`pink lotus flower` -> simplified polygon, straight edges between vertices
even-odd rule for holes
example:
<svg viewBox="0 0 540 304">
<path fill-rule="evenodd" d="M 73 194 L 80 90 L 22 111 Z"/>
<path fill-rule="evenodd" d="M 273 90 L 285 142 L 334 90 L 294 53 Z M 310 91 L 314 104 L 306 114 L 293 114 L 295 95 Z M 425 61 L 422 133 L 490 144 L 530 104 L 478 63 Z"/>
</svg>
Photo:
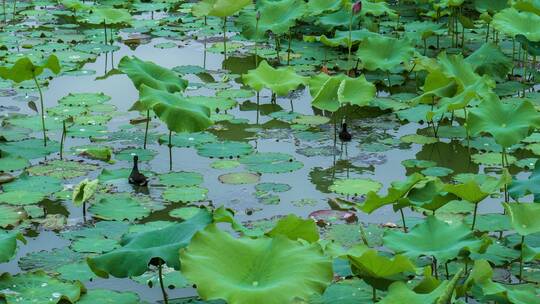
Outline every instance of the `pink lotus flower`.
<svg viewBox="0 0 540 304">
<path fill-rule="evenodd" d="M 355 2 L 352 6 L 352 10 L 355 15 L 361 12 L 362 8 L 362 2 L 360 1 Z"/>
</svg>

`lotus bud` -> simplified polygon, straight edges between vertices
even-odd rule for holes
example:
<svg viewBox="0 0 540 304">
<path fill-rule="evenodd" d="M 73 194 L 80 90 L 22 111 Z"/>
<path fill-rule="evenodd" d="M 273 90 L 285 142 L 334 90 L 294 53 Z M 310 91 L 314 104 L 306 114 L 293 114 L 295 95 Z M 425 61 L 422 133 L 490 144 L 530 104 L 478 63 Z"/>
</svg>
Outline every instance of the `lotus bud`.
<svg viewBox="0 0 540 304">
<path fill-rule="evenodd" d="M 361 12 L 362 8 L 362 2 L 360 1 L 355 2 L 352 6 L 352 10 L 354 15 L 355 15 Z"/>
</svg>

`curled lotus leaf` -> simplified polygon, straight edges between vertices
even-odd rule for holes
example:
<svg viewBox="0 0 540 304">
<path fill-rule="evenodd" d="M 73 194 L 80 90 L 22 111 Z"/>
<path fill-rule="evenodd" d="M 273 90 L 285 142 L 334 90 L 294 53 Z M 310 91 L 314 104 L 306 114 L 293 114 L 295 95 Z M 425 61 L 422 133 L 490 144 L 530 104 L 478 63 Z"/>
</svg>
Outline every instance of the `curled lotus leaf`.
<svg viewBox="0 0 540 304">
<path fill-rule="evenodd" d="M 117 68 L 127 75 L 132 81 L 136 88 L 140 88 L 143 84 L 151 88 L 166 91 L 171 93 L 184 91 L 188 85 L 187 81 L 183 79 L 174 72 L 164 67 L 158 65 L 150 61 L 144 61 L 136 57 L 132 57 L 125 56 L 121 60 Z"/>
<path fill-rule="evenodd" d="M 242 75 L 243 82 L 257 91 L 261 91 L 263 88 L 267 88 L 279 96 L 286 96 L 290 91 L 294 90 L 306 82 L 306 78 L 297 74 L 293 67 L 274 68 L 269 65 L 267 61 L 262 61 L 256 69 L 248 71 L 247 74 Z"/>
<path fill-rule="evenodd" d="M 254 239 L 246 237 L 236 239 L 229 234 L 220 230 L 214 225 L 210 225 L 205 229 L 200 231 L 196 234 L 188 247 L 181 252 L 182 268 L 182 273 L 190 280 L 197 285 L 199 295 L 205 300 L 222 299 L 231 304 L 250 304 L 254 303 L 275 304 L 289 303 L 295 298 L 307 299 L 313 293 L 322 293 L 327 286 L 332 280 L 332 272 L 331 259 L 323 254 L 321 247 L 316 243 L 307 245 L 300 242 L 291 240 L 281 235 L 277 235 L 271 238 L 265 237 Z"/>
<path fill-rule="evenodd" d="M 4 263 L 9 261 L 15 254 L 17 249 L 17 240 L 25 244 L 26 244 L 26 240 L 21 233 L 17 232 L 9 232 L 1 230 L 0 233 L 0 263 Z"/>
<path fill-rule="evenodd" d="M 521 12 L 513 8 L 507 8 L 494 15 L 492 23 L 493 27 L 499 31 L 513 37 L 520 34 L 525 36 L 529 40 L 533 42 L 540 41 L 540 28 L 536 25 L 540 23 L 540 16 L 534 13 L 528 12 Z"/>
<path fill-rule="evenodd" d="M 51 55 L 37 64 L 33 63 L 29 57 L 24 57 L 17 60 L 13 66 L 9 67 L 0 67 L 0 77 L 4 79 L 8 79 L 13 81 L 17 83 L 27 80 L 31 80 L 36 77 L 42 74 L 45 69 L 51 70 L 54 74 L 59 74 L 61 67 L 58 59 L 55 55 Z"/>
</svg>

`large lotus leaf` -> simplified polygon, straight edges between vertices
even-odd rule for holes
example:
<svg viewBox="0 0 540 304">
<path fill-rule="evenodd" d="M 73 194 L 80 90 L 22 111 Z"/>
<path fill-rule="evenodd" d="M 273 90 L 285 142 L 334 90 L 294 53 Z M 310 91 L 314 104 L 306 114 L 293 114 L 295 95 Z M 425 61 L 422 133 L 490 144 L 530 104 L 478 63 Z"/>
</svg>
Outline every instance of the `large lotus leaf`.
<svg viewBox="0 0 540 304">
<path fill-rule="evenodd" d="M 522 34 L 529 40 L 535 42 L 540 41 L 540 29 L 537 25 L 540 21 L 540 16 L 534 13 L 528 12 L 521 12 L 513 8 L 507 8 L 494 15 L 491 23 L 495 29 L 512 37 Z"/>
<path fill-rule="evenodd" d="M 395 17 L 396 15 L 395 11 L 387 6 L 389 4 L 384 1 L 363 1 L 362 4 L 362 9 L 360 13 L 362 15 L 370 15 L 378 17 L 379 16 L 385 15 L 385 14 L 391 17 Z"/>
<path fill-rule="evenodd" d="M 213 123 L 210 119 L 210 109 L 204 106 L 193 103 L 178 95 L 151 88 L 143 84 L 140 88 L 140 102 L 148 108 L 152 108 L 156 114 L 167 126 L 170 131 L 179 132 L 197 132 L 202 131 L 209 127 Z"/>
<path fill-rule="evenodd" d="M 268 88 L 274 93 L 280 96 L 286 96 L 290 91 L 294 90 L 306 82 L 306 78 L 298 75 L 292 67 L 274 68 L 267 63 L 267 61 L 262 61 L 256 69 L 248 71 L 247 74 L 242 75 L 243 82 L 257 91 L 260 91 L 264 88 Z"/>
<path fill-rule="evenodd" d="M 444 33 L 444 29 L 442 29 L 442 24 L 428 21 L 421 22 L 423 21 L 415 21 L 413 22 L 409 22 L 405 23 L 405 31 L 406 37 L 416 42 L 420 42 L 432 36 L 437 35 L 441 35 Z"/>
<path fill-rule="evenodd" d="M 376 181 L 370 179 L 354 178 L 347 179 L 343 179 L 335 180 L 333 184 L 329 188 L 330 191 L 340 194 L 344 195 L 348 195 L 357 196 L 364 195 L 370 192 L 377 192 L 382 186 L 382 184 Z"/>
<path fill-rule="evenodd" d="M 220 17 L 224 18 L 232 15 L 246 6 L 252 3 L 250 0 L 202 0 L 192 7 L 192 11 L 193 15 L 200 17 L 205 16 L 213 16 Z"/>
<path fill-rule="evenodd" d="M 471 109 L 468 117 L 467 124 L 473 136 L 482 133 L 488 133 L 492 135 L 497 143 L 505 148 L 507 148 L 519 142 L 526 137 L 531 134 L 534 129 L 540 127 L 540 116 L 531 102 L 524 100 L 517 105 L 513 104 L 505 104 L 494 94 L 489 94 L 481 104 L 475 109 Z"/>
<path fill-rule="evenodd" d="M 59 73 L 61 68 L 58 59 L 55 55 L 50 55 L 50 56 L 38 63 L 39 64 L 34 64 L 29 57 L 24 57 L 17 60 L 13 66 L 9 67 L 0 67 L 0 77 L 5 79 L 9 79 L 17 83 L 27 80 L 31 80 L 36 77 L 43 73 L 44 70 L 47 69 L 51 71 L 55 74 Z"/>
<path fill-rule="evenodd" d="M 48 195 L 58 191 L 62 190 L 62 186 L 61 182 L 58 178 L 45 176 L 30 176 L 26 174 L 22 174 L 18 179 L 12 182 L 3 185 L 3 189 L 5 193 L 13 191 L 23 191 L 35 193 L 40 193 L 44 195 Z"/>
<path fill-rule="evenodd" d="M 23 208 L 15 206 L 11 206 L 0 204 L 0 227 L 2 228 L 13 227 L 19 224 L 23 219 L 27 217 L 27 213 L 25 212 Z"/>
<path fill-rule="evenodd" d="M 253 11 L 245 12 L 238 17 L 237 21 L 242 30 L 243 35 L 251 39 L 259 39 L 265 37 L 266 33 L 270 31 L 276 35 L 280 35 L 288 33 L 290 28 L 295 25 L 297 19 L 299 19 L 306 13 L 306 3 L 302 0 L 281 0 L 279 1 L 263 0 L 257 2 L 257 12 Z M 257 25 L 257 14 L 260 14 L 260 18 Z"/>
<path fill-rule="evenodd" d="M 88 15 L 88 17 L 85 21 L 89 23 L 96 24 L 100 24 L 104 22 L 107 24 L 111 24 L 130 23 L 132 19 L 131 15 L 128 10 L 124 9 L 120 9 L 104 7 L 105 8 L 99 8 L 95 9 L 91 15 Z"/>
<path fill-rule="evenodd" d="M 473 65 L 465 60 L 462 54 L 454 55 L 448 55 L 444 52 L 437 57 L 439 65 L 443 74 L 448 77 L 456 81 L 460 90 L 464 90 L 466 87 L 474 84 L 480 76 L 476 74 Z"/>
<path fill-rule="evenodd" d="M 84 176 L 90 172 L 100 168 L 96 165 L 74 161 L 60 160 L 53 160 L 48 162 L 31 167 L 27 169 L 27 172 L 35 176 L 45 176 L 58 178 L 65 179 L 69 179 Z"/>
<path fill-rule="evenodd" d="M 505 288 L 501 284 L 492 281 L 493 274 L 493 270 L 491 267 L 489 262 L 485 260 L 476 260 L 472 269 L 467 279 L 464 283 L 463 288 L 469 289 L 474 285 L 480 288 L 482 294 L 487 295 L 492 295 L 501 293 L 505 291 Z"/>
<path fill-rule="evenodd" d="M 121 221 L 126 220 L 133 221 L 137 219 L 143 218 L 150 214 L 151 210 L 142 204 L 137 200 L 125 195 L 111 195 L 100 199 L 97 203 L 92 204 L 89 210 L 95 217 L 107 220 L 114 220 Z"/>
<path fill-rule="evenodd" d="M 417 184 L 424 179 L 424 176 L 418 173 L 414 173 L 407 177 L 406 181 L 400 181 L 392 182 L 390 187 L 386 196 L 382 197 L 377 194 L 377 192 L 372 191 L 367 193 L 366 199 L 363 205 L 359 206 L 361 210 L 369 214 L 381 207 L 385 205 L 396 203 L 399 199 L 403 197 Z"/>
<path fill-rule="evenodd" d="M 466 62 L 472 65 L 475 71 L 481 75 L 485 75 L 486 74 L 492 77 L 496 77 L 503 80 L 512 68 L 513 64 L 512 59 L 504 54 L 499 46 L 493 43 L 484 44 L 478 49 L 465 59 Z"/>
<path fill-rule="evenodd" d="M 533 194 L 535 203 L 540 201 L 540 160 L 537 160 L 533 171 L 527 180 L 520 180 L 514 179 L 510 185 L 508 191 L 511 197 L 517 200 L 519 198 L 529 194 Z"/>
<path fill-rule="evenodd" d="M 333 37 L 327 37 L 326 35 L 316 36 L 310 36 L 304 35 L 304 41 L 311 42 L 318 41 L 328 46 L 333 47 L 348 47 L 350 43 L 352 46 L 356 45 L 368 37 L 377 37 L 378 35 L 377 33 L 371 32 L 365 29 L 360 29 L 351 31 L 350 36 L 348 31 L 336 31 Z"/>
<path fill-rule="evenodd" d="M 463 224 L 451 225 L 432 216 L 428 216 L 426 220 L 413 228 L 407 233 L 396 231 L 388 231 L 383 238 L 385 246 L 390 248 L 411 258 L 417 258 L 421 256 L 433 256 L 439 261 L 444 262 L 456 257 L 462 250 L 470 250 L 479 248 L 482 244 L 482 240 L 476 239 L 469 227 Z"/>
<path fill-rule="evenodd" d="M 16 156 L 15 157 L 11 156 L 7 156 L 3 155 L 0 159 L 0 172 L 6 172 L 20 170 L 25 168 L 30 165 L 30 162 L 26 159 L 22 157 Z"/>
<path fill-rule="evenodd" d="M 307 219 L 305 220 L 295 215 L 291 214 L 286 217 L 279 220 L 274 228 L 265 234 L 271 237 L 278 235 L 283 235 L 292 240 L 302 239 L 312 243 L 319 241 L 319 234 L 316 223 L 313 219 Z"/>
<path fill-rule="evenodd" d="M 250 144 L 241 142 L 229 141 L 223 142 L 215 142 L 203 144 L 197 147 L 198 154 L 202 156 L 213 158 L 229 158 L 238 157 L 251 154 L 253 152 L 253 148 Z"/>
<path fill-rule="evenodd" d="M 435 289 L 428 293 L 417 293 L 409 288 L 404 282 L 395 282 L 390 285 L 388 289 L 388 294 L 380 301 L 377 303 L 386 304 L 400 304 L 419 303 L 430 304 L 434 303 L 438 298 L 442 296 L 446 289 L 448 282 L 447 280 L 441 284 Z"/>
<path fill-rule="evenodd" d="M 367 104 L 376 96 L 376 89 L 374 85 L 365 79 L 364 75 L 357 78 L 351 78 L 341 74 L 340 75 L 328 77 L 324 76 L 317 76 L 311 79 L 309 84 L 313 84 L 309 91 L 316 92 L 313 99 L 312 104 L 316 108 L 333 112 L 337 111 L 342 105 L 347 103 L 362 106 Z M 324 79 L 326 80 L 319 89 L 319 81 Z"/>
<path fill-rule="evenodd" d="M 505 170 L 505 174 L 499 179 L 491 176 L 487 176 L 484 180 L 480 181 L 476 179 L 472 178 L 467 180 L 462 183 L 456 184 L 448 184 L 444 186 L 444 190 L 457 196 L 462 199 L 474 204 L 476 204 L 480 202 L 486 198 L 494 192 L 498 190 L 510 181 L 510 177 Z"/>
<path fill-rule="evenodd" d="M 321 14 L 325 12 L 334 11 L 339 10 L 343 4 L 343 0 L 310 0 L 307 4 L 307 8 L 311 16 L 313 16 Z"/>
<path fill-rule="evenodd" d="M 341 9 L 335 12 L 328 13 L 318 17 L 316 20 L 316 23 L 325 29 L 330 30 L 336 28 L 348 28 L 350 24 L 351 10 L 347 7 L 351 6 L 343 6 Z M 354 25 L 359 24 L 360 19 L 361 21 L 361 16 L 358 14 L 353 16 L 353 28 L 358 27 Z"/>
<path fill-rule="evenodd" d="M 15 253 L 17 249 L 17 239 L 25 244 L 26 244 L 26 240 L 21 233 L 17 232 L 7 232 L 3 230 L 0 230 L 0 263 L 4 263 L 9 261 Z M 1 296 L 1 291 L 0 294 Z"/>
<path fill-rule="evenodd" d="M 103 104 L 111 100 L 111 97 L 102 93 L 71 93 L 59 99 L 58 103 L 62 105 L 73 107 L 90 107 Z"/>
<path fill-rule="evenodd" d="M 258 153 L 245 156 L 241 157 L 239 161 L 246 166 L 248 170 L 259 173 L 285 173 L 295 171 L 300 169 L 303 167 L 303 163 L 297 161 L 290 155 L 284 153 L 274 152 L 268 152 L 266 153 Z"/>
<path fill-rule="evenodd" d="M 277 235 L 272 238 L 265 237 L 254 239 L 245 237 L 238 239 L 233 238 L 230 234 L 219 230 L 215 225 L 210 225 L 204 230 L 198 232 L 188 247 L 181 253 L 182 267 L 182 273 L 190 280 L 197 285 L 199 295 L 205 300 L 218 299 L 224 299 L 230 304 L 250 304 L 254 303 L 269 304 L 291 303 L 295 297 L 305 299 L 312 294 L 321 293 L 332 280 L 333 275 L 331 259 L 325 256 L 317 243 L 308 245 Z"/>
<path fill-rule="evenodd" d="M 412 57 L 415 50 L 408 40 L 404 39 L 399 39 L 381 36 L 377 37 L 368 37 L 362 42 L 357 52 L 357 55 L 363 64 L 363 67 L 368 70 L 372 71 L 379 69 L 386 71 L 394 69 L 404 62 L 408 62 Z"/>
<path fill-rule="evenodd" d="M 103 289 L 93 289 L 87 291 L 80 299 L 77 303 L 80 304 L 94 304 L 98 303 L 103 304 L 137 304 L 141 303 L 139 297 L 136 293 L 132 292 L 119 292 L 111 290 Z"/>
<path fill-rule="evenodd" d="M 140 89 L 143 84 L 151 88 L 159 90 L 167 91 L 171 93 L 184 91 L 189 83 L 173 71 L 158 65 L 150 61 L 144 61 L 136 57 L 123 56 L 117 68 L 127 75 L 132 81 L 136 88 Z"/>
<path fill-rule="evenodd" d="M 395 257 L 391 258 L 378 254 L 377 250 L 363 247 L 359 247 L 347 255 L 353 269 L 353 272 L 357 274 L 369 283 L 374 283 L 378 280 L 391 280 L 400 276 L 401 274 L 415 271 L 415 266 L 408 258 L 402 255 L 396 255 Z"/>
<path fill-rule="evenodd" d="M 518 233 L 524 236 L 540 232 L 540 221 L 538 221 L 540 214 L 540 204 L 536 203 L 504 203 L 504 206 L 511 221 L 512 226 L 516 231 Z"/>
<path fill-rule="evenodd" d="M 101 277 L 106 277 L 110 274 L 120 278 L 142 275 L 148 269 L 148 265 L 152 259 L 159 258 L 165 262 L 168 266 L 178 270 L 180 268 L 179 249 L 187 246 L 196 232 L 202 229 L 212 222 L 212 217 L 210 213 L 206 211 L 201 211 L 191 218 L 181 223 L 176 223 L 164 228 L 127 236 L 121 241 L 122 247 L 100 256 L 87 259 L 89 265 L 95 274 Z"/>
<path fill-rule="evenodd" d="M 61 281 L 49 276 L 41 271 L 36 272 L 20 274 L 12 276 L 7 272 L 0 276 L 0 298 L 3 298 L 7 304 L 13 304 L 17 303 L 21 304 L 40 303 L 54 304 L 63 300 L 75 303 L 79 299 L 84 288 L 81 283 L 77 282 L 70 283 Z"/>
</svg>

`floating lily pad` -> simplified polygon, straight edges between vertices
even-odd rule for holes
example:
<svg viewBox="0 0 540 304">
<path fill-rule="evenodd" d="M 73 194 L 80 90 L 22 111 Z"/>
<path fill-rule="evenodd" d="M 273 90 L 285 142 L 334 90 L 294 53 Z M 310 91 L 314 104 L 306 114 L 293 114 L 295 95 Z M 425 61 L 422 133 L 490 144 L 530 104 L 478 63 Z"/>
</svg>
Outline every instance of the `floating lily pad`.
<svg viewBox="0 0 540 304">
<path fill-rule="evenodd" d="M 87 164 L 80 162 L 60 160 L 53 160 L 39 165 L 28 168 L 27 170 L 30 174 L 40 176 L 49 176 L 62 179 L 69 179 L 84 176 L 90 172 L 95 170 L 99 168 L 97 165 Z"/>
<path fill-rule="evenodd" d="M 125 149 L 115 154 L 115 158 L 119 160 L 127 161 L 131 161 L 133 160 L 133 156 L 137 155 L 139 157 L 139 161 L 148 161 L 153 159 L 157 153 L 155 151 L 147 149 L 134 149 L 128 148 L 130 149 Z"/>
<path fill-rule="evenodd" d="M 253 184 L 258 182 L 260 178 L 260 175 L 254 173 L 244 172 L 239 172 L 237 173 L 230 173 L 221 175 L 218 177 L 219 181 L 225 184 L 231 184 L 235 185 L 246 184 Z"/>
<path fill-rule="evenodd" d="M 111 290 L 103 289 L 91 289 L 86 292 L 80 299 L 77 303 L 82 304 L 95 304 L 93 303 L 114 304 L 118 303 L 125 304 L 136 304 L 140 303 L 139 297 L 136 293 L 130 292 L 120 292 Z"/>
<path fill-rule="evenodd" d="M 59 267 L 56 271 L 60 274 L 59 277 L 64 280 L 77 281 L 84 282 L 92 280 L 96 278 L 96 276 L 87 265 L 86 261 L 80 262 L 71 264 L 67 264 Z"/>
<path fill-rule="evenodd" d="M 207 196 L 208 189 L 200 187 L 194 186 L 192 187 L 178 187 L 170 188 L 164 191 L 162 196 L 165 200 L 175 202 L 181 202 L 185 203 L 190 202 L 196 202 L 205 200 Z"/>
<path fill-rule="evenodd" d="M 203 182 L 203 178 L 202 174 L 194 172 L 172 172 L 170 173 L 163 174 L 159 176 L 159 178 L 161 183 L 169 187 L 176 187 L 195 186 L 200 184 Z"/>
<path fill-rule="evenodd" d="M 212 162 L 210 165 L 212 168 L 217 169 L 223 170 L 236 168 L 236 167 L 240 166 L 240 162 L 235 160 L 219 160 Z"/>
<path fill-rule="evenodd" d="M 371 191 L 376 192 L 382 187 L 381 183 L 374 181 L 370 179 L 364 179 L 357 178 L 353 179 L 346 179 L 336 180 L 329 188 L 330 191 L 340 194 L 345 195 L 357 196 L 364 195 Z"/>
<path fill-rule="evenodd" d="M 246 165 L 247 169 L 254 172 L 263 173 L 283 173 L 292 172 L 301 169 L 304 164 L 298 161 L 294 160 L 292 156 L 284 153 L 268 152 L 270 153 L 258 153 L 246 156 L 240 158 L 240 163 Z"/>
<path fill-rule="evenodd" d="M 132 221 L 143 218 L 150 214 L 151 210 L 143 205 L 137 200 L 125 195 L 113 195 L 103 198 L 89 208 L 89 210 L 95 217 L 107 220 L 114 220 L 121 221 L 125 220 Z"/>
<path fill-rule="evenodd" d="M 17 207 L 4 205 L 0 204 L 0 227 L 3 228 L 12 227 L 17 226 L 27 215 L 23 208 Z"/>
<path fill-rule="evenodd" d="M 199 155 L 212 158 L 228 158 L 239 157 L 245 155 L 251 154 L 253 151 L 253 147 L 249 144 L 240 142 L 226 141 L 227 142 L 222 142 L 208 143 L 198 146 L 197 149 Z"/>
</svg>

